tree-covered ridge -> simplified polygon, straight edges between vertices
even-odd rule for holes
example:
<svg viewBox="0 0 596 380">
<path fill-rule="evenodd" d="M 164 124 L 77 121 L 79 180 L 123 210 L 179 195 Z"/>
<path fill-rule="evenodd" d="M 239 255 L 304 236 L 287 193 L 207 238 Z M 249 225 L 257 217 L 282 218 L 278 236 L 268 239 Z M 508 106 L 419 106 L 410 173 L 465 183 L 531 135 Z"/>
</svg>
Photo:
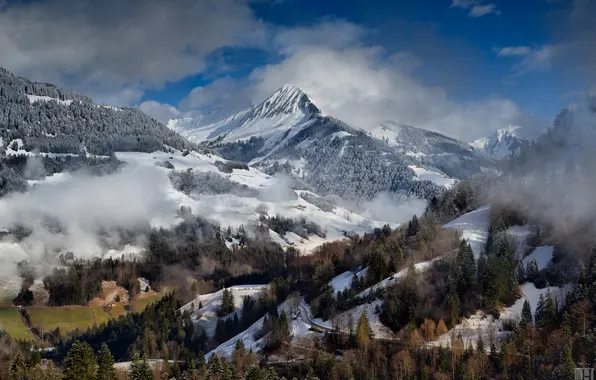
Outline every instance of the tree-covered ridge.
<svg viewBox="0 0 596 380">
<path fill-rule="evenodd" d="M 195 147 L 185 139 L 135 108 L 125 108 L 117 109 L 93 104 L 90 98 L 47 84 L 35 83 L 13 75 L 1 68 L 0 73 L 0 136 L 6 146 L 16 139 L 22 139 L 24 150 L 57 153 L 62 153 L 108 155 L 116 151 L 129 151 L 150 152 L 163 149 L 167 146 L 182 150 L 182 149 Z M 27 95 L 45 96 L 59 100 L 73 100 L 70 104 L 61 104 L 56 101 L 37 101 L 32 104 Z"/>
<path fill-rule="evenodd" d="M 372 198 L 376 194 L 384 191 L 397 192 L 430 200 L 445 189 L 429 181 L 418 180 L 415 173 L 409 166 L 414 165 L 428 168 L 455 178 L 464 178 L 494 166 L 494 162 L 463 143 L 437 133 L 400 125 L 401 131 L 398 142 L 390 142 L 377 139 L 336 119 L 327 116 L 315 115 L 308 123 L 294 127 L 299 129 L 293 136 L 288 133 L 271 149 L 262 138 L 253 136 L 249 140 L 222 144 L 210 143 L 224 158 L 249 162 L 270 174 L 281 172 L 300 179 L 322 195 L 332 194 L 348 199 Z M 292 163 L 300 163 L 299 170 Z"/>
<path fill-rule="evenodd" d="M 46 96 L 62 100 L 73 100 L 88 103 L 92 103 L 92 99 L 88 96 L 64 89 L 62 89 L 52 84 L 46 83 L 33 82 L 13 74 L 7 70 L 0 67 L 0 89 L 2 89 L 8 93 L 17 94 L 25 94 L 41 96 Z"/>
</svg>

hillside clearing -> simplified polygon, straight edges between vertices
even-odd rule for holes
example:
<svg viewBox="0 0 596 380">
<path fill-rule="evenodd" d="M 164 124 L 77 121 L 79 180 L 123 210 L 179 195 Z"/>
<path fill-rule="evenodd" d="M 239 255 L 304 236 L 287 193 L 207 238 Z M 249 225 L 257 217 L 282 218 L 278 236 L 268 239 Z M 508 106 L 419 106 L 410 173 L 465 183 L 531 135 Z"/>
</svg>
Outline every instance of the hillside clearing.
<svg viewBox="0 0 596 380">
<path fill-rule="evenodd" d="M 34 336 L 26 326 L 21 318 L 19 311 L 16 307 L 0 307 L 0 330 L 4 330 L 9 335 L 13 338 L 19 340 L 25 340 L 29 341 L 36 340 Z"/>
</svg>

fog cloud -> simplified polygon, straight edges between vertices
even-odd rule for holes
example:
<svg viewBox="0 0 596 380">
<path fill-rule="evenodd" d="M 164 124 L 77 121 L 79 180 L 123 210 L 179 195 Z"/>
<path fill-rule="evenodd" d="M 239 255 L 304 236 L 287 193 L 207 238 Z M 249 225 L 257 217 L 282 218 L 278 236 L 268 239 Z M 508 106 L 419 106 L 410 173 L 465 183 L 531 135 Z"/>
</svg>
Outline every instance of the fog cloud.
<svg viewBox="0 0 596 380">
<path fill-rule="evenodd" d="M 25 194 L 14 194 L 0 199 L 0 227 L 5 230 L 14 230 L 17 226 L 32 232 L 22 240 L 18 241 L 9 235 L 1 241 L 1 261 L 9 261 L 13 263 L 25 259 L 35 261 L 51 259 L 60 252 L 69 251 L 80 257 L 102 256 L 108 249 L 123 243 L 117 231 L 146 230 L 151 226 L 172 223 L 175 215 L 176 207 L 172 201 L 168 200 L 166 190 L 168 179 L 163 172 L 156 168 L 139 168 L 132 170 L 126 168 L 119 173 L 99 177 L 77 174 L 62 182 L 38 185 Z"/>
</svg>

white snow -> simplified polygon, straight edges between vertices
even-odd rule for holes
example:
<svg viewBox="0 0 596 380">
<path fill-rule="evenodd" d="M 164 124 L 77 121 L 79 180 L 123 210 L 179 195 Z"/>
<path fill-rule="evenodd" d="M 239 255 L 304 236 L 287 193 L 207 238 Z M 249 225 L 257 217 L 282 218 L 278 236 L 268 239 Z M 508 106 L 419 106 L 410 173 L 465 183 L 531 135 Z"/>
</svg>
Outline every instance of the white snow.
<svg viewBox="0 0 596 380">
<path fill-rule="evenodd" d="M 488 231 L 490 226 L 489 217 L 489 207 L 486 206 L 465 214 L 458 218 L 446 224 L 445 227 L 460 230 L 462 233 L 462 238 L 467 240 L 473 250 L 476 260 L 485 248 L 486 241 L 488 237 Z"/>
<path fill-rule="evenodd" d="M 375 219 L 369 213 L 359 214 L 338 206 L 331 212 L 324 211 L 299 196 L 305 190 L 295 190 L 296 200 L 279 196 L 288 185 L 287 180 L 270 176 L 252 167 L 248 170 L 234 169 L 232 173 L 223 173 L 215 166 L 215 162 L 225 160 L 217 156 L 192 152 L 184 158 L 179 151 L 173 153 L 159 152 L 150 153 L 116 152 L 117 158 L 133 166 L 153 166 L 156 161 L 168 161 L 173 164 L 176 170 L 186 170 L 190 168 L 198 172 L 210 172 L 257 190 L 260 194 L 259 199 L 255 197 L 243 197 L 233 194 L 206 195 L 202 194 L 189 196 L 174 189 L 172 185 L 168 184 L 168 192 L 170 199 L 174 200 L 178 206 L 189 206 L 193 214 L 205 217 L 225 228 L 229 225 L 233 228 L 258 222 L 259 215 L 256 211 L 257 207 L 265 206 L 269 215 L 280 215 L 295 219 L 305 218 L 320 225 L 326 231 L 326 239 L 313 235 L 303 238 L 291 232 L 281 236 L 270 230 L 270 237 L 283 247 L 292 246 L 306 254 L 325 242 L 344 239 L 346 231 L 362 234 L 387 223 L 394 227 L 398 223 Z M 158 168 L 166 172 L 170 170 L 163 168 Z"/>
<path fill-rule="evenodd" d="M 231 115 L 219 114 L 214 115 L 208 114 L 192 118 L 169 120 L 167 127 L 181 134 L 193 142 L 198 142 L 218 140 L 224 142 L 246 141 L 252 137 L 260 137 L 266 140 L 262 150 L 266 150 L 282 146 L 288 140 L 309 124 L 309 120 L 312 115 L 301 102 L 307 96 L 297 87 L 285 85 L 258 106 L 249 108 Z"/>
<path fill-rule="evenodd" d="M 415 172 L 416 176 L 415 178 L 419 180 L 426 180 L 435 183 L 436 185 L 443 186 L 448 188 L 452 186 L 456 181 L 456 179 L 450 178 L 443 174 L 420 167 L 414 165 L 410 165 L 409 168 Z"/>
<path fill-rule="evenodd" d="M 508 156 L 516 151 L 524 140 L 530 141 L 536 138 L 545 131 L 519 126 L 509 125 L 509 126 L 499 129 L 489 137 L 484 137 L 476 140 L 470 143 L 471 146 L 478 150 L 497 157 L 504 157 Z"/>
<path fill-rule="evenodd" d="M 392 331 L 381 323 L 379 317 L 379 313 L 383 300 L 376 300 L 376 301 L 366 304 L 359 305 L 348 311 L 340 314 L 334 318 L 334 323 L 338 325 L 340 330 L 348 333 L 350 329 L 350 320 L 353 325 L 352 327 L 355 331 L 359 319 L 364 312 L 366 315 L 374 338 L 393 338 L 394 336 Z"/>
<path fill-rule="evenodd" d="M 526 298 L 529 302 L 534 317 L 540 295 L 545 295 L 548 291 L 560 307 L 563 303 L 564 299 L 564 289 L 553 287 L 541 289 L 537 289 L 532 283 L 527 283 L 521 286 L 522 298 L 518 299 L 512 306 L 504 308 L 501 312 L 499 319 L 495 320 L 492 316 L 479 311 L 470 317 L 464 319 L 450 331 L 431 342 L 432 345 L 447 346 L 451 345 L 451 336 L 454 331 L 456 336 L 461 334 L 466 347 L 470 344 L 475 345 L 479 336 L 482 336 L 485 348 L 490 350 L 490 329 L 493 328 L 495 344 L 508 337 L 510 332 L 504 331 L 503 327 L 505 323 L 512 321 L 518 323 L 521 317 L 521 312 Z"/>
<path fill-rule="evenodd" d="M 355 273 L 351 271 L 347 271 L 339 275 L 334 277 L 329 283 L 333 290 L 334 294 L 345 290 L 346 289 L 351 287 L 353 276 L 356 275 L 359 279 L 366 275 L 367 269 L 366 267 L 365 269 Z"/>
<path fill-rule="evenodd" d="M 356 296 L 359 297 L 364 297 L 369 294 L 369 293 L 382 288 L 385 288 L 391 284 L 401 280 L 405 278 L 408 272 L 409 268 L 406 268 L 386 278 L 380 282 L 366 289 Z M 431 267 L 434 263 L 442 258 L 442 255 L 431 260 L 414 264 L 415 269 L 417 274 L 425 271 Z"/>
<path fill-rule="evenodd" d="M 260 333 L 262 329 L 265 317 L 262 317 L 247 329 L 225 342 L 221 344 L 216 348 L 204 356 L 206 360 L 210 359 L 216 353 L 219 357 L 228 358 L 233 354 L 237 341 L 240 340 L 244 343 L 245 350 L 247 351 L 251 350 L 256 353 L 264 347 L 265 343 L 265 337 L 261 337 Z M 291 333 L 294 333 L 294 337 L 301 336 L 306 336 L 311 333 L 309 332 L 310 326 L 292 318 L 292 324 L 290 328 Z M 278 306 L 278 313 L 285 312 L 291 318 L 290 306 L 287 300 Z"/>
<path fill-rule="evenodd" d="M 218 319 L 217 312 L 221 304 L 223 293 L 223 289 L 216 292 L 197 296 L 195 299 L 180 308 L 180 311 L 188 311 L 192 312 L 191 319 L 200 326 L 205 329 L 206 333 L 210 336 L 214 334 Z M 234 303 L 236 309 L 234 313 L 240 314 L 244 297 L 248 296 L 255 299 L 268 290 L 268 284 L 263 285 L 240 285 L 232 286 L 226 289 L 231 291 L 234 297 Z M 228 318 L 234 316 L 232 314 L 221 318 Z M 199 309 L 201 302 L 203 307 Z"/>
<path fill-rule="evenodd" d="M 540 246 L 535 249 L 530 255 L 526 256 L 523 260 L 524 270 L 528 263 L 535 259 L 539 270 L 541 270 L 546 267 L 552 258 L 553 252 L 553 246 Z"/>
<path fill-rule="evenodd" d="M 345 131 L 340 131 L 338 132 L 334 132 L 331 136 L 332 139 L 336 138 L 340 139 L 345 138 L 343 137 L 353 136 L 352 134 Z"/>
<path fill-rule="evenodd" d="M 54 101 L 58 103 L 59 104 L 69 106 L 72 104 L 73 100 L 61 100 L 56 98 L 45 96 L 30 95 L 28 94 L 27 96 L 29 100 L 30 103 L 32 104 L 36 102 L 45 102 Z"/>
</svg>

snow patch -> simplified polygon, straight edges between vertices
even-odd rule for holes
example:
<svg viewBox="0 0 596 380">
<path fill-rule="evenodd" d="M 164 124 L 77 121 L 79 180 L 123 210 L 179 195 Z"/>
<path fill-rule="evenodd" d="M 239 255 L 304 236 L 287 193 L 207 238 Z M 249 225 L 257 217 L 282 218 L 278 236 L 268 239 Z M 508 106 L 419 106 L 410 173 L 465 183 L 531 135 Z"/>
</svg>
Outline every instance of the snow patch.
<svg viewBox="0 0 596 380">
<path fill-rule="evenodd" d="M 540 246 L 535 249 L 530 255 L 526 256 L 523 260 L 524 270 L 528 263 L 535 259 L 539 270 L 544 269 L 552 259 L 553 252 L 554 246 Z"/>
<path fill-rule="evenodd" d="M 414 171 L 418 180 L 426 180 L 434 183 L 437 185 L 449 188 L 456 182 L 456 179 L 450 178 L 440 173 L 428 170 L 424 168 L 413 165 L 411 165 L 408 167 Z"/>
<path fill-rule="evenodd" d="M 37 102 L 47 102 L 54 101 L 62 105 L 69 106 L 72 104 L 73 100 L 59 100 L 61 99 L 46 96 L 42 96 L 34 95 L 27 94 L 30 104 L 33 104 Z"/>
<path fill-rule="evenodd" d="M 462 238 L 467 240 L 473 250 L 475 258 L 478 259 L 479 255 L 484 251 L 490 225 L 489 218 L 489 207 L 486 206 L 463 215 L 460 217 L 446 224 L 445 227 L 460 230 L 462 233 Z"/>
</svg>

